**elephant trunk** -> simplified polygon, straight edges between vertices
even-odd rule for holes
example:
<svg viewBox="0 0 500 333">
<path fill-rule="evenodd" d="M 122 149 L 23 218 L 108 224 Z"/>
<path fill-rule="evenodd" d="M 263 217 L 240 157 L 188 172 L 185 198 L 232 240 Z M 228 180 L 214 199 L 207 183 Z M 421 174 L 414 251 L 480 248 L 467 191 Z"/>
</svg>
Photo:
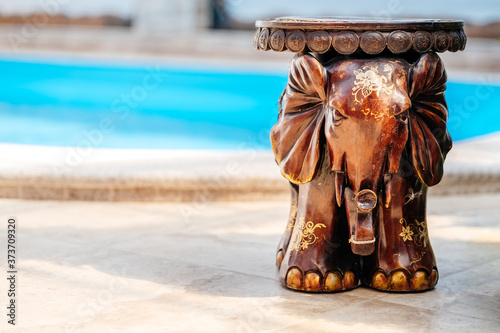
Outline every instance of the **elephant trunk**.
<svg viewBox="0 0 500 333">
<path fill-rule="evenodd" d="M 376 193 L 368 189 L 362 190 L 355 194 L 353 192 L 349 187 L 344 188 L 345 194 L 346 209 L 350 235 L 349 242 L 350 242 L 353 253 L 365 256 L 372 254 L 375 250 L 375 240 L 373 220 L 373 211 L 377 204 L 378 200 Z"/>
</svg>

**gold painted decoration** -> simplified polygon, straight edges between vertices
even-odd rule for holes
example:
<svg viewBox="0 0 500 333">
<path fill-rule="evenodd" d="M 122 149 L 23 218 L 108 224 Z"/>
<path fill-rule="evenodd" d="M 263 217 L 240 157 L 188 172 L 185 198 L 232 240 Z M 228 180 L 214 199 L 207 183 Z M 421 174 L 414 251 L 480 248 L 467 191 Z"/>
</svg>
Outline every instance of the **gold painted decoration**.
<svg viewBox="0 0 500 333">
<path fill-rule="evenodd" d="M 426 251 L 421 251 L 419 255 L 414 258 L 410 263 L 410 265 L 411 265 L 415 264 L 419 262 L 423 259 L 425 254 L 426 254 Z M 418 252 L 417 253 L 418 255 Z"/>
<path fill-rule="evenodd" d="M 405 199 L 407 199 L 404 204 L 406 205 L 407 204 L 415 199 L 419 198 L 423 193 L 422 191 L 416 192 L 411 188 L 409 188 L 408 193 L 405 197 Z"/>
<path fill-rule="evenodd" d="M 387 94 L 391 94 L 394 89 L 394 84 L 389 84 L 387 77 L 379 73 L 378 67 L 374 66 L 365 66 L 361 69 L 357 69 L 353 71 L 356 76 L 356 80 L 354 82 L 353 92 L 354 98 L 357 103 L 362 103 L 362 100 L 369 96 L 374 92 L 376 93 L 377 97 L 379 97 L 381 91 L 383 91 Z M 384 68 L 384 72 L 390 73 L 391 71 L 390 67 L 386 65 Z M 361 93 L 362 98 L 360 99 L 358 98 Z"/>
<path fill-rule="evenodd" d="M 398 236 L 402 237 L 404 242 L 409 241 L 413 241 L 418 246 L 422 247 L 426 247 L 429 242 L 429 238 L 428 233 L 427 224 L 425 221 L 419 222 L 415 220 L 417 226 L 415 229 L 413 224 L 408 224 L 404 218 L 400 218 L 400 222 L 402 226 L 402 231 Z"/>
<path fill-rule="evenodd" d="M 290 246 L 292 250 L 298 251 L 306 249 L 317 241 L 318 237 L 315 233 L 316 229 L 321 228 L 326 228 L 326 225 L 321 223 L 316 223 L 316 224 L 312 221 L 305 222 L 305 217 L 300 217 L 297 227 L 297 232 L 293 241 Z"/>
<path fill-rule="evenodd" d="M 429 238 L 428 234 L 427 223 L 424 221 L 421 222 L 415 221 L 417 224 L 417 236 L 415 240 L 415 243 L 419 246 L 426 247 L 429 242 Z"/>
<path fill-rule="evenodd" d="M 398 235 L 401 237 L 402 237 L 404 242 L 408 241 L 413 241 L 413 237 L 414 233 L 412 229 L 412 225 L 408 225 L 405 219 L 403 217 L 400 221 L 400 222 L 402 225 L 402 232 Z"/>
</svg>

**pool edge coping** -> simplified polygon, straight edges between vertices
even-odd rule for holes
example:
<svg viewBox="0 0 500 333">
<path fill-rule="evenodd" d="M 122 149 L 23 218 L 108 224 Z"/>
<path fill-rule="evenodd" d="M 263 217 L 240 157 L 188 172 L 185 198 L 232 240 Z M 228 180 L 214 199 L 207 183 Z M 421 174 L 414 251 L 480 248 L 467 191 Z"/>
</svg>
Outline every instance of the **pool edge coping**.
<svg viewBox="0 0 500 333">
<path fill-rule="evenodd" d="M 289 184 L 281 175 L 270 150 L 247 150 L 231 151 L 104 149 L 95 148 L 92 155 L 73 168 L 64 169 L 67 148 L 61 147 L 29 146 L 10 144 L 0 144 L 0 152 L 4 157 L 0 163 L 0 198 L 56 200 L 111 201 L 157 201 L 180 202 L 270 200 L 289 199 Z M 469 193 L 500 192 L 500 132 L 456 142 L 445 163 L 445 174 L 441 183 L 429 190 L 432 195 L 440 195 Z"/>
</svg>

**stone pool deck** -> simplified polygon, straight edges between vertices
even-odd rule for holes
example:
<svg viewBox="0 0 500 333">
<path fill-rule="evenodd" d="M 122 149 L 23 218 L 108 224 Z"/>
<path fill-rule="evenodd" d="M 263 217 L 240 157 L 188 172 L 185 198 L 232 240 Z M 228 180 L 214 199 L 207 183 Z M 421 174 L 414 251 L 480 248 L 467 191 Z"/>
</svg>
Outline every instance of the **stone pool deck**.
<svg viewBox="0 0 500 333">
<path fill-rule="evenodd" d="M 498 226 L 500 193 L 456 196 L 430 196 L 428 215 L 429 231 L 440 271 L 440 281 L 433 291 L 415 294 L 389 294 L 361 287 L 349 292 L 334 294 L 308 294 L 286 290 L 275 279 L 274 259 L 276 246 L 285 227 L 289 205 L 288 201 L 216 202 L 195 205 L 187 203 L 135 203 L 39 201 L 0 199 L 1 239 L 5 242 L 7 217 L 16 216 L 18 220 L 17 324 L 15 328 L 8 325 L 5 313 L 0 322 L 0 332 L 11 332 L 260 332 L 500 332 L 500 230 Z M 6 293 L 8 281 L 1 279 L 0 290 Z M 1 299 L 4 314 L 7 299 L 5 294 Z"/>
</svg>

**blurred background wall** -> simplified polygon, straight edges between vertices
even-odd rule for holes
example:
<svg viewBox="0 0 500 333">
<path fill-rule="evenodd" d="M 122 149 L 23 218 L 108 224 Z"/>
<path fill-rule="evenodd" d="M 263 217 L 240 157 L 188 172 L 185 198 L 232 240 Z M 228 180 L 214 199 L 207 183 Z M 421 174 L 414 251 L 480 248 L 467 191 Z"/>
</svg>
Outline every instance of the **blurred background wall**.
<svg viewBox="0 0 500 333">
<path fill-rule="evenodd" d="M 15 1 L 1 1 L 0 6 L 0 23 L 23 24 L 31 21 L 46 24 L 117 26 L 133 27 L 134 31 L 148 33 L 155 32 L 166 33 L 211 28 L 236 29 L 252 29 L 255 19 L 286 15 L 315 16 L 362 16 L 384 18 L 416 17 L 431 18 L 455 18 L 464 19 L 467 23 L 467 32 L 470 37 L 500 37 L 500 0 L 442 0 L 438 1 L 430 0 L 411 1 L 397 0 L 376 1 L 370 0 L 343 1 L 307 0 L 156 0 L 17 0 Z"/>
<path fill-rule="evenodd" d="M 284 53 L 256 52 L 252 46 L 255 20 L 279 16 L 360 16 L 385 19 L 416 18 L 463 19 L 466 23 L 465 31 L 469 39 L 466 52 L 457 55 L 442 54 L 448 67 L 468 70 L 499 71 L 498 53 L 500 42 L 500 0 L 421 0 L 417 1 L 399 0 L 358 0 L 354 1 L 334 0 L 119 0 L 10 0 L 0 2 L 0 51 L 5 53 L 66 52 L 91 55 L 104 54 L 119 56 L 151 55 L 165 57 L 190 57 L 252 61 L 268 60 L 274 62 L 288 63 L 290 54 Z"/>
</svg>

